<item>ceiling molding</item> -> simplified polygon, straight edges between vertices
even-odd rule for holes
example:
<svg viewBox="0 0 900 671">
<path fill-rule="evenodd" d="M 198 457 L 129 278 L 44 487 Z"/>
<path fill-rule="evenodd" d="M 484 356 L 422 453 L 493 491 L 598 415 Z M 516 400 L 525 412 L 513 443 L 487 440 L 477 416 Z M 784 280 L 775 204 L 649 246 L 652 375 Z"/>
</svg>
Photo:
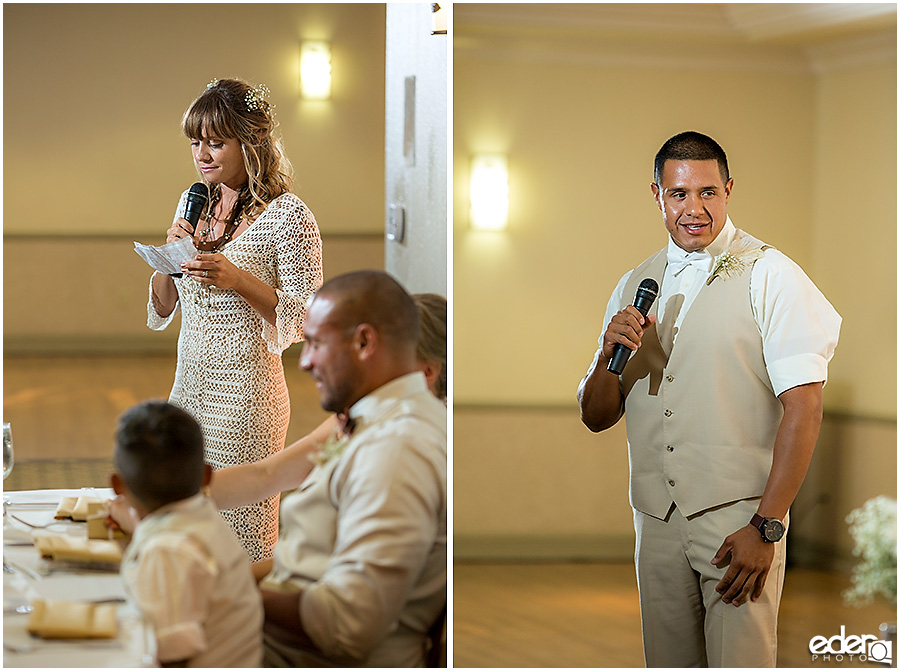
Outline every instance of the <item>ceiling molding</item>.
<svg viewBox="0 0 900 671">
<path fill-rule="evenodd" d="M 660 69 L 670 72 L 680 69 L 691 69 L 709 71 L 723 71 L 734 70 L 791 75 L 808 75 L 811 71 L 810 56 L 803 50 L 752 46 L 725 47 L 718 45 L 700 51 L 674 48 L 668 45 L 647 43 L 643 41 L 633 42 L 594 41 L 591 45 L 574 41 L 564 44 L 548 40 L 500 40 L 477 37 L 462 38 L 456 37 L 454 41 L 454 60 L 461 63 L 470 60 L 553 64 L 563 66 Z"/>
<path fill-rule="evenodd" d="M 897 64 L 897 36 L 895 31 L 885 31 L 881 33 L 862 37 L 854 37 L 808 48 L 807 52 L 813 69 L 818 75 L 827 72 L 851 69 L 875 65 Z"/>
<path fill-rule="evenodd" d="M 896 28 L 897 5 L 892 3 L 556 3 L 457 3 L 454 8 L 454 32 L 456 36 L 537 37 L 568 39 L 660 40 L 684 45 L 687 37 L 700 36 L 700 45 L 720 43 L 751 45 L 769 44 L 799 48 Z"/>
<path fill-rule="evenodd" d="M 753 41 L 791 38 L 796 40 L 817 39 L 826 39 L 872 29 L 879 30 L 892 26 L 896 28 L 897 5 L 893 3 L 724 3 L 719 6 L 723 14 L 734 29 Z"/>
<path fill-rule="evenodd" d="M 709 30 L 737 35 L 731 24 L 713 4 L 636 3 L 551 3 L 459 3 L 454 6 L 454 29 L 457 33 L 469 26 L 491 26 L 495 31 L 514 32 L 535 28 L 544 32 L 569 31 L 620 34 L 638 33 L 647 34 L 662 34 L 693 29 L 700 25 Z"/>
</svg>

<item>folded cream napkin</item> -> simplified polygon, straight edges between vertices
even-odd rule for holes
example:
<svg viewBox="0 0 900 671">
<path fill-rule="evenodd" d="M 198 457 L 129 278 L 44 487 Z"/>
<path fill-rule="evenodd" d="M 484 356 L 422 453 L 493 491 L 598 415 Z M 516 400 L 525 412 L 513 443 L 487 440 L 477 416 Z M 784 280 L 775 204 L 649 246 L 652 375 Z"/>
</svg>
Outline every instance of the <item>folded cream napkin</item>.
<svg viewBox="0 0 900 671">
<path fill-rule="evenodd" d="M 59 601 L 37 599 L 32 602 L 33 609 L 27 624 L 27 632 L 46 639 L 113 638 L 117 635 L 116 605 L 108 604 L 95 604 L 79 602 Z"/>
<path fill-rule="evenodd" d="M 101 539 L 110 540 L 126 538 L 126 534 L 120 530 L 114 530 L 106 525 L 106 521 L 109 511 L 109 507 L 108 502 L 89 502 L 87 508 L 87 537 L 90 539 Z"/>
<path fill-rule="evenodd" d="M 96 562 L 110 564 L 121 564 L 122 550 L 118 542 L 111 540 L 102 540 L 79 538 L 68 536 L 44 535 L 34 535 L 34 545 L 42 557 L 55 560 L 72 561 L 81 563 Z"/>
<path fill-rule="evenodd" d="M 55 519 L 66 519 L 70 518 L 75 521 L 86 521 L 88 517 L 90 503 L 103 505 L 103 500 L 94 496 L 83 495 L 76 497 L 62 497 L 58 505 L 55 515 Z"/>
</svg>

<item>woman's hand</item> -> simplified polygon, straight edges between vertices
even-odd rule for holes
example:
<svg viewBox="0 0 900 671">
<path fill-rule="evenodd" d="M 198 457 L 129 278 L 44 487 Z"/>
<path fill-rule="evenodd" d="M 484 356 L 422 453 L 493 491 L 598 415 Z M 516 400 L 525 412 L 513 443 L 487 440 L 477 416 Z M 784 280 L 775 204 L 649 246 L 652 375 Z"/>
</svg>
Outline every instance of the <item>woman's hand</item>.
<svg viewBox="0 0 900 671">
<path fill-rule="evenodd" d="M 166 242 L 169 243 L 185 237 L 192 237 L 193 233 L 193 228 L 187 220 L 179 217 L 167 231 L 167 235 Z"/>
<path fill-rule="evenodd" d="M 278 295 L 275 289 L 248 272 L 240 269 L 221 253 L 200 253 L 195 256 L 194 260 L 183 262 L 181 266 L 182 272 L 197 282 L 222 289 L 231 289 L 235 291 L 270 324 L 275 326 L 277 322 L 276 308 L 278 301 Z"/>
<path fill-rule="evenodd" d="M 188 261 L 181 263 L 183 272 L 199 282 L 224 289 L 236 289 L 242 279 L 243 272 L 221 253 L 206 254 L 202 253 L 197 255 L 193 261 Z"/>
</svg>

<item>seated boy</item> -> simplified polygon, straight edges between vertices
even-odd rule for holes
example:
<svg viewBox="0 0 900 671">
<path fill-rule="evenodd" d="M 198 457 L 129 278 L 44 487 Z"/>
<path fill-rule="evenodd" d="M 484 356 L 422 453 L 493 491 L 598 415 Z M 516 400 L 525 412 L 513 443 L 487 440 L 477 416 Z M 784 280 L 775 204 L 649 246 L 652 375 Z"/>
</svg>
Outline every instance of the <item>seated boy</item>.
<svg viewBox="0 0 900 671">
<path fill-rule="evenodd" d="M 111 476 L 115 492 L 124 496 L 140 518 L 132 540 L 124 555 L 121 571 L 126 589 L 156 632 L 158 660 L 164 666 L 215 667 L 259 667 L 262 663 L 262 633 L 263 613 L 261 599 L 246 553 L 202 489 L 211 481 L 212 469 L 203 460 L 203 440 L 200 426 L 186 411 L 162 401 L 151 401 L 135 406 L 122 415 L 117 429 L 114 460 L 117 472 Z"/>
</svg>

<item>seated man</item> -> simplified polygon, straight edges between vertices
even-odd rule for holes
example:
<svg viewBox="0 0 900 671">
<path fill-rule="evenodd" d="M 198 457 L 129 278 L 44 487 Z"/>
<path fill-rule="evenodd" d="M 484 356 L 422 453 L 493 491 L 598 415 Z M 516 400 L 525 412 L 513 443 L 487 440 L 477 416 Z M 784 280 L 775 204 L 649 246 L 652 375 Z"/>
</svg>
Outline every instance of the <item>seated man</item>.
<svg viewBox="0 0 900 671">
<path fill-rule="evenodd" d="M 325 445 L 318 465 L 298 489 L 284 498 L 281 513 L 281 536 L 275 550 L 273 571 L 261 584 L 265 614 L 265 653 L 267 666 L 347 665 L 385 667 L 422 666 L 428 647 L 428 630 L 442 612 L 446 599 L 446 407 L 429 392 L 424 375 L 417 370 L 418 313 L 414 301 L 398 283 L 382 272 L 362 271 L 334 278 L 324 285 L 310 303 L 304 328 L 305 343 L 300 365 L 316 379 L 323 409 L 348 417 L 346 435 Z"/>
</svg>

